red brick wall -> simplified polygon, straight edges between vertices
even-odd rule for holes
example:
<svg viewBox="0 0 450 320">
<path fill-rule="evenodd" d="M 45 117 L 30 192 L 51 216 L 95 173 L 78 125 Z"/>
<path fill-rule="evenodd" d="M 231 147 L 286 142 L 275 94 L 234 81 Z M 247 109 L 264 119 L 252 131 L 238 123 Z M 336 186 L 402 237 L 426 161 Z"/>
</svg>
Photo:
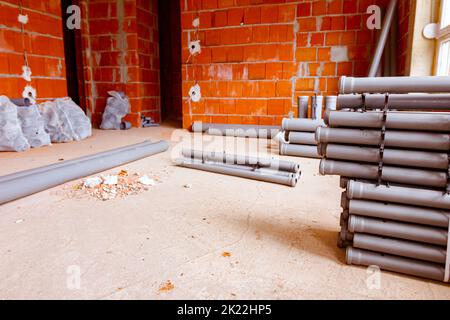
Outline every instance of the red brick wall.
<svg viewBox="0 0 450 320">
<path fill-rule="evenodd" d="M 26 85 L 30 85 L 37 90 L 37 97 L 39 101 L 51 98 L 66 96 L 67 92 L 65 76 L 65 65 L 60 0 L 41 1 L 37 0 L 22 0 L 23 6 L 23 14 L 28 15 L 29 21 L 24 27 L 24 34 L 21 33 L 21 25 L 18 21 L 19 7 L 17 0 L 0 0 L 0 95 L 6 95 L 12 98 L 22 97 L 22 91 Z M 26 82 L 21 76 L 25 49 L 28 54 L 28 62 L 32 72 L 31 83 Z"/>
<path fill-rule="evenodd" d="M 282 118 L 287 116 L 290 111 L 296 112 L 296 96 L 317 94 L 332 95 L 337 93 L 338 78 L 343 75 L 363 76 L 367 74 L 375 40 L 375 32 L 367 29 L 366 24 L 367 15 L 366 10 L 369 5 L 376 4 L 385 7 L 388 0 L 335 0 L 319 1 L 305 0 L 301 1 L 283 0 L 180 0 L 182 13 L 182 32 L 183 126 L 187 128 L 193 121 L 200 120 L 208 122 L 261 124 L 280 124 Z M 188 44 L 188 34 L 193 39 L 200 39 L 202 47 L 201 55 L 189 57 Z M 188 99 L 189 88 L 196 82 L 200 85 L 203 99 L 196 104 Z M 195 17 L 200 17 L 200 26 L 197 35 L 191 23 Z"/>
<path fill-rule="evenodd" d="M 398 6 L 398 45 L 398 57 L 397 69 L 398 75 L 409 75 L 406 65 L 407 63 L 407 54 L 410 49 L 410 22 L 411 8 L 412 0 L 400 0 Z"/>
<path fill-rule="evenodd" d="M 83 13 L 82 42 L 85 90 L 87 108 L 92 114 L 93 123 L 100 124 L 109 90 L 123 91 L 130 97 L 131 107 L 131 113 L 125 118 L 135 126 L 140 126 L 140 118 L 142 114 L 152 116 L 156 121 L 160 121 L 159 82 L 159 58 L 157 20 L 157 0 L 81 0 L 81 4 Z"/>
</svg>

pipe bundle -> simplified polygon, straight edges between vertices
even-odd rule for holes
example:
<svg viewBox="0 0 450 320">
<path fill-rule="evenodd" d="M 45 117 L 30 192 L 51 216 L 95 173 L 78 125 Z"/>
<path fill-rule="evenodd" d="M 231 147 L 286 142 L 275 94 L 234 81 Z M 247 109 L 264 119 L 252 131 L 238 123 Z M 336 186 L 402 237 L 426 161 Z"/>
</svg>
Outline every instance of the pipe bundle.
<svg viewBox="0 0 450 320">
<path fill-rule="evenodd" d="M 315 132 L 317 128 L 324 125 L 323 120 L 303 119 L 285 118 L 282 122 L 282 131 L 284 131 L 285 137 L 285 142 L 280 143 L 280 154 L 283 155 L 303 157 L 314 158 L 319 158 L 317 147 L 317 143 L 315 139 Z"/>
<path fill-rule="evenodd" d="M 380 95 L 385 89 L 384 79 L 362 78 L 341 79 L 342 93 L 371 93 L 360 95 L 345 95 L 338 98 L 338 111 L 329 111 L 325 117 L 325 124 L 329 127 L 318 127 L 315 136 L 318 143 L 318 152 L 323 158 L 320 164 L 320 174 L 325 175 L 341 175 L 341 186 L 344 190 L 341 200 L 342 213 L 340 219 L 341 229 L 338 240 L 338 246 L 346 248 L 346 260 L 348 264 L 369 266 L 376 265 L 382 269 L 441 281 L 449 282 L 450 272 L 449 241 L 450 205 L 449 182 L 450 112 L 417 112 L 426 109 L 427 101 L 432 105 L 439 105 L 441 110 L 450 109 L 449 95 L 423 93 L 432 87 L 428 92 L 450 93 L 450 78 L 416 78 L 388 78 L 393 93 L 407 93 L 392 95 L 394 103 L 390 105 L 390 95 Z M 413 93 L 417 91 L 422 92 L 414 101 Z M 413 102 L 412 108 L 405 106 L 404 102 Z M 414 108 L 415 112 L 402 111 Z M 364 100 L 371 103 L 362 105 Z"/>
<path fill-rule="evenodd" d="M 300 170 L 300 166 L 296 163 L 289 161 L 263 158 L 231 154 L 227 154 L 223 152 L 205 151 L 187 149 L 183 149 L 181 158 L 176 161 L 177 165 L 188 168 L 235 176 L 249 179 L 280 184 L 295 187 L 301 174 Z"/>
</svg>

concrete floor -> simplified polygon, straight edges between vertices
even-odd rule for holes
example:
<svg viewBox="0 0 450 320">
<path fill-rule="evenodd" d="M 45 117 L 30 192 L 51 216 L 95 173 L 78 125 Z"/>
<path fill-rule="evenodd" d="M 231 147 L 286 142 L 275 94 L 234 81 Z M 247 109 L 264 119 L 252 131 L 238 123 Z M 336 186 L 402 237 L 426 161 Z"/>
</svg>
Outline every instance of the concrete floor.
<svg viewBox="0 0 450 320">
<path fill-rule="evenodd" d="M 299 184 L 294 188 L 187 169 L 174 167 L 171 160 L 179 149 L 181 136 L 191 136 L 169 127 L 136 129 L 125 132 L 94 131 L 94 137 L 80 142 L 55 145 L 22 153 L 0 153 L 0 175 L 48 164 L 141 141 L 146 138 L 171 140 L 172 150 L 110 171 L 115 172 L 121 169 L 160 175 L 162 182 L 143 194 L 104 202 L 92 198 L 74 195 L 73 187 L 76 181 L 0 206 L 0 299 L 296 299 L 450 299 L 449 285 L 382 271 L 380 289 L 371 289 L 365 284 L 370 275 L 364 267 L 349 266 L 344 263 L 344 252 L 336 247 L 340 209 L 338 177 L 322 177 L 318 175 L 318 160 L 290 158 L 301 163 L 303 173 Z M 219 141 L 204 136 L 210 147 Z M 228 139 L 226 149 L 233 148 L 233 140 Z M 76 279 L 80 279 L 80 288 L 76 289 Z M 174 286 L 167 286 L 167 280 Z"/>
</svg>

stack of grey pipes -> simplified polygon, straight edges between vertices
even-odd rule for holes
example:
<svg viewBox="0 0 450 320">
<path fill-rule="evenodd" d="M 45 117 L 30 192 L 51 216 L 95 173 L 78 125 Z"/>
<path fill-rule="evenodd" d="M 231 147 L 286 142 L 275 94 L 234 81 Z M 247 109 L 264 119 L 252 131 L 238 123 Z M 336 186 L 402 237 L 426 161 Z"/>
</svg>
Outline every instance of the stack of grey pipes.
<svg viewBox="0 0 450 320">
<path fill-rule="evenodd" d="M 177 159 L 176 164 L 183 167 L 200 170 L 246 178 L 261 181 L 275 183 L 295 187 L 301 174 L 299 164 L 294 162 L 275 159 L 248 156 L 246 155 L 228 154 L 224 152 L 207 151 L 188 149 L 183 149 L 181 158 Z"/>
<path fill-rule="evenodd" d="M 282 120 L 281 134 L 282 138 L 280 142 L 280 154 L 283 155 L 312 158 L 321 158 L 317 151 L 317 142 L 315 138 L 315 132 L 317 128 L 325 125 L 322 119 L 322 104 L 323 96 L 313 96 L 311 100 L 312 119 L 307 118 L 308 104 L 309 100 L 309 96 L 300 96 L 298 99 L 298 112 L 299 118 L 286 118 Z M 336 96 L 327 96 L 325 99 L 325 110 L 327 111 L 336 109 Z"/>
<path fill-rule="evenodd" d="M 320 164 L 320 174 L 341 176 L 341 188 L 345 189 L 342 195 L 341 231 L 339 235 L 338 245 L 346 248 L 346 263 L 356 265 L 377 266 L 381 269 L 442 281 L 449 282 L 450 271 L 449 236 L 450 198 L 449 189 L 450 118 L 450 77 L 342 78 L 336 111 L 327 112 L 324 120 L 327 126 L 316 129 L 316 139 L 319 143 L 318 152 L 323 158 Z"/>
</svg>

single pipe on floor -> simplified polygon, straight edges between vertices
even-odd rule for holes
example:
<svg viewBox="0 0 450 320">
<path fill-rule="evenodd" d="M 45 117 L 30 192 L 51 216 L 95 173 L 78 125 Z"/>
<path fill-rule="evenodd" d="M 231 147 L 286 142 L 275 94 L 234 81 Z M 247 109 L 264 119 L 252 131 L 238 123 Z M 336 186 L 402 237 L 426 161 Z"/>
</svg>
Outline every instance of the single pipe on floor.
<svg viewBox="0 0 450 320">
<path fill-rule="evenodd" d="M 313 132 L 300 132 L 290 131 L 288 135 L 288 140 L 290 144 L 298 144 L 313 145 L 317 145 L 317 143 L 315 139 L 315 133 Z"/>
<path fill-rule="evenodd" d="M 300 157 L 315 158 L 320 158 L 317 151 L 317 146 L 307 145 L 291 144 L 287 144 L 284 143 L 280 144 L 280 154 L 283 155 Z"/>
<path fill-rule="evenodd" d="M 228 164 L 224 163 L 217 162 L 211 161 L 205 161 L 197 160 L 198 163 L 204 163 L 217 166 L 234 169 L 238 169 L 248 171 L 256 172 L 265 175 L 278 175 L 280 176 L 293 178 L 294 177 L 299 177 L 300 173 L 295 173 L 284 171 L 275 170 L 271 169 L 254 167 L 247 165 Z"/>
<path fill-rule="evenodd" d="M 412 258 L 444 264 L 446 260 L 446 249 L 445 247 L 419 243 L 410 241 L 387 238 L 365 234 L 355 233 L 353 239 L 353 247 L 377 252 Z"/>
<path fill-rule="evenodd" d="M 289 131 L 315 132 L 318 127 L 323 126 L 325 125 L 323 121 L 324 120 L 302 119 L 296 119 L 284 118 L 282 121 L 282 130 Z"/>
<path fill-rule="evenodd" d="M 388 112 L 386 118 L 385 124 L 387 129 L 395 129 L 417 131 L 433 131 L 450 132 L 450 115 L 443 113 L 431 112 L 425 113 L 427 112 Z M 342 127 L 365 128 L 382 128 L 383 124 L 383 113 L 378 111 L 358 112 L 331 111 L 327 112 L 326 111 L 325 122 L 329 127 Z"/>
<path fill-rule="evenodd" d="M 380 35 L 375 51 L 369 71 L 368 76 L 371 77 L 376 77 L 380 64 L 381 58 L 382 58 L 386 43 L 388 38 L 397 4 L 397 0 L 391 0 L 388 5 L 383 23 L 382 29 Z"/>
<path fill-rule="evenodd" d="M 449 166 L 449 156 L 445 153 L 409 150 L 387 148 L 384 149 L 383 162 L 387 164 L 397 165 L 407 167 L 413 167 L 439 169 L 447 169 Z M 359 162 L 378 163 L 380 160 L 380 153 L 379 148 L 367 147 L 362 147 L 351 145 L 329 144 L 320 144 L 318 148 L 318 153 L 325 158 L 341 160 L 346 160 Z"/>
<path fill-rule="evenodd" d="M 243 155 L 233 154 L 228 154 L 224 152 L 206 151 L 197 150 L 189 149 L 182 149 L 182 155 L 183 157 L 207 161 L 211 161 L 229 164 L 246 165 L 250 165 L 267 168 L 268 169 L 285 171 L 295 173 L 300 173 L 300 164 L 290 161 L 257 157 Z"/>
<path fill-rule="evenodd" d="M 67 182 L 100 172 L 165 151 L 170 147 L 166 141 L 162 141 L 154 143 L 147 141 L 145 142 L 136 144 L 99 153 L 38 168 L 24 171 L 0 177 L 0 204 L 8 202 L 34 193 L 48 189 Z"/>
<path fill-rule="evenodd" d="M 339 90 L 340 94 L 361 93 L 430 93 L 446 93 L 450 92 L 450 76 L 432 76 L 410 77 L 385 77 L 381 78 L 373 77 L 363 77 L 359 78 L 342 76 L 339 83 Z"/>
<path fill-rule="evenodd" d="M 391 203 L 388 203 L 366 200 L 351 199 L 348 203 L 349 214 L 384 219 L 396 220 L 397 221 L 447 228 L 449 224 L 450 211 L 448 211 L 423 207 L 403 205 Z"/>
<path fill-rule="evenodd" d="M 450 94 L 389 94 L 389 109 L 394 110 L 446 110 L 450 109 Z M 366 109 L 380 109 L 384 108 L 385 102 L 385 94 L 368 94 L 364 95 L 346 94 L 344 95 L 339 95 L 337 99 L 337 110 L 348 109 L 346 108 L 359 109 L 364 105 Z"/>
<path fill-rule="evenodd" d="M 389 237 L 409 240 L 446 246 L 447 245 L 448 229 L 425 226 L 415 224 L 405 223 L 366 217 L 351 215 L 349 216 L 348 230 L 353 233 L 366 233 Z"/>
<path fill-rule="evenodd" d="M 272 174 L 265 174 L 257 172 L 247 170 L 243 170 L 236 168 L 226 167 L 209 163 L 203 163 L 197 160 L 182 158 L 176 160 L 178 166 L 194 169 L 206 171 L 216 173 L 229 175 L 234 176 L 261 181 L 275 183 L 295 187 L 298 181 L 297 174 L 290 177 L 286 177 L 278 175 Z"/>
<path fill-rule="evenodd" d="M 350 180 L 347 187 L 347 195 L 350 200 L 355 199 L 363 199 L 397 203 L 444 209 L 450 210 L 450 195 L 446 194 L 441 191 L 423 189 L 411 187 L 397 186 L 389 186 L 379 185 Z"/>
<path fill-rule="evenodd" d="M 308 110 L 309 96 L 299 96 L 298 99 L 298 118 L 308 118 Z"/>
<path fill-rule="evenodd" d="M 390 166 L 383 166 L 381 174 L 381 179 L 384 181 L 405 184 L 417 185 L 433 187 L 445 187 L 447 184 L 447 176 L 446 172 L 406 168 Z M 352 162 L 341 161 L 326 159 L 322 159 L 319 166 L 319 171 L 321 175 L 336 175 L 357 178 L 376 180 L 378 177 L 378 165 L 361 164 Z"/>
<path fill-rule="evenodd" d="M 385 134 L 384 142 L 386 147 L 396 147 L 414 149 L 436 150 L 447 151 L 450 149 L 450 135 L 448 134 L 422 132 L 408 131 L 400 131 L 388 130 Z M 324 144 L 337 143 L 346 144 L 379 146 L 382 142 L 381 130 L 366 130 L 318 127 L 316 131 L 316 142 Z"/>
<path fill-rule="evenodd" d="M 430 262 L 421 261 L 419 260 L 391 255 L 382 254 L 364 250 L 354 248 L 349 246 L 346 250 L 346 260 L 347 264 L 367 266 L 378 266 L 380 269 L 390 271 L 436 280 L 443 281 L 445 276 L 445 269 L 442 265 Z"/>
</svg>

